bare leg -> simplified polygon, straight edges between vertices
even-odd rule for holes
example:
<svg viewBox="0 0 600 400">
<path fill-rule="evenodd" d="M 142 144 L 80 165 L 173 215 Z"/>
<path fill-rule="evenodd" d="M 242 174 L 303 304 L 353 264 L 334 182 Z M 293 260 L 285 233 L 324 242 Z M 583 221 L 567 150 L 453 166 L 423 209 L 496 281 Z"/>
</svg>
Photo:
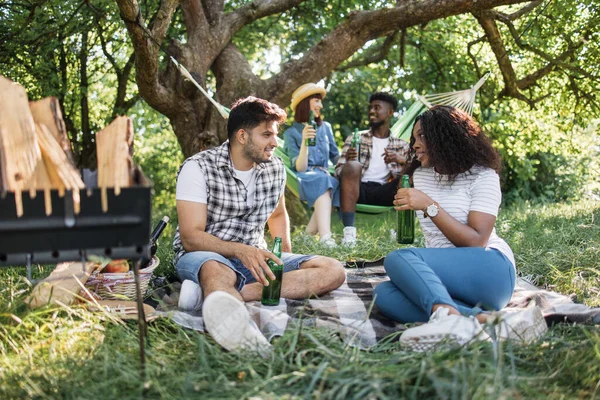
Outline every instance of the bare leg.
<svg viewBox="0 0 600 400">
<path fill-rule="evenodd" d="M 314 209 L 313 218 L 316 214 L 316 222 L 318 227 L 318 231 L 321 238 L 331 233 L 331 216 L 332 202 L 331 197 L 330 190 L 328 190 L 317 199 L 314 205 Z"/>
<path fill-rule="evenodd" d="M 360 184 L 362 165 L 355 161 L 350 161 L 345 164 L 342 170 L 340 179 L 341 191 L 341 208 L 342 212 L 355 212 L 360 192 Z"/>
<path fill-rule="evenodd" d="M 341 286 L 345 279 L 345 272 L 340 262 L 334 259 L 327 257 L 319 256 L 301 264 L 300 269 L 295 271 L 288 272 L 284 274 L 281 296 L 285 298 L 296 299 L 303 299 L 313 296 L 318 296 L 329 292 Z M 244 301 L 253 301 L 260 300 L 262 293 L 263 286 L 259 283 L 254 283 L 244 286 L 241 292 Z"/>
<path fill-rule="evenodd" d="M 235 285 L 237 277 L 235 273 L 231 268 L 216 261 L 210 260 L 205 263 L 200 270 L 199 277 L 200 285 L 202 289 L 203 297 L 206 298 L 211 293 L 217 291 L 223 291 L 233 296 L 239 300 L 243 300 L 241 294 L 235 289 Z"/>
<path fill-rule="evenodd" d="M 315 210 L 312 214 L 308 224 L 306 228 L 306 232 L 310 235 L 315 235 L 318 231 L 317 217 L 316 208 L 316 203 L 315 205 Z"/>
</svg>

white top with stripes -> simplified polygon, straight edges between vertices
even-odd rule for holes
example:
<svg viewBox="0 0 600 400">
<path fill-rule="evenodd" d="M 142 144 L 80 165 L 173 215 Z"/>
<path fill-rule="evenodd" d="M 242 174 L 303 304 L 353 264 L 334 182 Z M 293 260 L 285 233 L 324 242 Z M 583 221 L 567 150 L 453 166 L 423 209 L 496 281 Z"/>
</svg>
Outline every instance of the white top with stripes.
<svg viewBox="0 0 600 400">
<path fill-rule="evenodd" d="M 432 168 L 424 168 L 420 167 L 413 173 L 413 183 L 415 188 L 425 193 L 440 205 L 445 211 L 462 224 L 467 224 L 469 212 L 474 211 L 490 214 L 497 217 L 502 197 L 500 187 L 499 176 L 495 171 L 489 168 L 474 166 L 468 172 L 458 175 L 453 183 L 448 183 L 446 176 L 439 174 Z M 419 220 L 426 242 L 426 248 L 440 248 L 455 247 L 429 218 L 425 218 L 423 211 L 417 210 L 416 214 Z M 491 233 L 486 249 L 497 249 L 509 259 L 514 267 L 515 263 L 513 252 L 504 240 L 498 237 L 494 228 Z"/>
</svg>

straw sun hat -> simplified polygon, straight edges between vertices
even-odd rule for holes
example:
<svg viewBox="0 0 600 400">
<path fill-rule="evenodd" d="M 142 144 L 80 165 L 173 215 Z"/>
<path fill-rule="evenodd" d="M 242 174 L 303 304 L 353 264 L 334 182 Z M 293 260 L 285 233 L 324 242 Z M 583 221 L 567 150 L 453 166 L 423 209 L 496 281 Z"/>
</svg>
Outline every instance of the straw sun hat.
<svg viewBox="0 0 600 400">
<path fill-rule="evenodd" d="M 291 108 L 294 112 L 298 104 L 304 99 L 314 94 L 321 94 L 322 98 L 325 98 L 326 94 L 326 90 L 323 88 L 313 83 L 308 83 L 303 85 L 296 89 L 292 95 L 291 104 Z"/>
</svg>

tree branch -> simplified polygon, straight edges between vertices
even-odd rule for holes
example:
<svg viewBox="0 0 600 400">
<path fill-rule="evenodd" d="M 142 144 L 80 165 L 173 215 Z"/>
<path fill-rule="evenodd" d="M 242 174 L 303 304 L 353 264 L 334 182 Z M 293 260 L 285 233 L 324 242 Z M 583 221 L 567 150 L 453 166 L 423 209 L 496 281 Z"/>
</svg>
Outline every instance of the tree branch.
<svg viewBox="0 0 600 400">
<path fill-rule="evenodd" d="M 205 1 L 195 0 L 187 0 L 182 2 L 181 7 L 184 25 L 186 26 L 186 33 L 188 37 L 188 42 L 197 43 L 201 43 L 206 40 L 207 40 L 212 36 L 210 31 L 209 26 L 204 10 Z"/>
<path fill-rule="evenodd" d="M 325 76 L 358 50 L 368 41 L 383 36 L 387 36 L 398 30 L 454 15 L 484 10 L 502 5 L 524 3 L 528 0 L 481 0 L 477 1 L 463 0 L 406 0 L 394 7 L 375 10 L 353 12 L 339 25 L 318 43 L 306 52 L 302 58 L 286 63 L 280 73 L 266 81 L 267 90 L 271 98 L 279 104 L 288 104 L 292 91 L 301 83 L 317 81 Z"/>
<path fill-rule="evenodd" d="M 137 93 L 128 100 L 126 100 L 128 83 L 134 63 L 135 58 L 135 54 L 132 53 L 124 67 L 120 72 L 117 72 L 117 94 L 111 115 L 111 119 L 115 118 L 119 115 L 123 115 L 140 99 L 139 93 Z"/>
<path fill-rule="evenodd" d="M 154 108 L 167 116 L 177 112 L 177 106 L 173 98 L 173 93 L 160 83 L 158 69 L 158 58 L 159 47 L 147 34 L 148 29 L 141 15 L 138 0 L 116 0 L 120 10 L 122 19 L 124 20 L 135 51 L 136 75 L 138 85 L 141 96 Z M 155 16 L 150 34 L 160 44 L 164 39 L 172 17 L 178 4 L 178 0 L 163 0 Z"/>
<path fill-rule="evenodd" d="M 533 101 L 529 99 L 520 92 L 517 83 L 517 77 L 509 58 L 504 56 L 508 53 L 505 47 L 498 27 L 491 11 L 486 10 L 484 11 L 474 12 L 473 14 L 483 29 L 492 50 L 497 60 L 505 85 L 504 90 L 500 93 L 500 97 L 506 96 L 515 98 L 523 101 L 533 107 Z"/>
<path fill-rule="evenodd" d="M 211 25 L 218 25 L 223 17 L 223 12 L 224 0 L 202 0 L 203 5 L 207 19 Z"/>
<path fill-rule="evenodd" d="M 245 26 L 254 21 L 268 16 L 286 11 L 308 0 L 257 0 L 247 4 L 224 16 L 221 27 L 228 30 L 229 39 L 238 31 Z"/>
<path fill-rule="evenodd" d="M 532 11 L 540 5 L 544 1 L 540 0 L 534 0 L 536 1 L 532 1 L 527 5 L 526 5 L 515 12 L 511 14 L 508 14 L 507 17 L 510 21 L 513 21 L 518 19 Z"/>
<path fill-rule="evenodd" d="M 469 57 L 470 57 L 475 69 L 477 76 L 482 76 L 481 69 L 480 69 L 476 55 L 472 53 L 472 48 L 476 45 L 480 43 L 485 42 L 485 36 L 484 36 L 479 37 L 479 38 L 468 43 L 467 48 L 467 53 Z"/>
<path fill-rule="evenodd" d="M 385 40 L 381 45 L 376 48 L 370 48 L 367 55 L 366 54 L 364 58 L 355 60 L 347 63 L 337 68 L 338 71 L 343 71 L 357 67 L 364 66 L 368 65 L 372 63 L 377 63 L 387 58 L 388 54 L 400 32 L 399 30 L 391 35 L 387 36 Z"/>
<path fill-rule="evenodd" d="M 107 59 L 115 71 L 118 77 L 121 72 L 120 68 L 117 62 L 110 52 L 108 51 L 105 38 L 104 37 L 104 30 L 96 14 L 94 17 L 94 21 L 100 42 L 102 51 L 104 55 Z"/>
<path fill-rule="evenodd" d="M 553 66 L 558 66 L 591 79 L 597 79 L 597 77 L 581 68 L 566 62 L 568 60 L 584 45 L 583 41 L 573 44 L 569 38 L 565 38 L 568 44 L 568 49 L 566 50 L 560 55 L 556 57 L 544 52 L 538 48 L 522 41 L 519 34 L 516 29 L 509 16 L 492 10 L 489 14 L 506 25 L 509 29 L 510 33 L 518 47 L 534 54 L 548 62 Z M 584 37 L 588 34 L 588 30 L 580 36 Z"/>
</svg>

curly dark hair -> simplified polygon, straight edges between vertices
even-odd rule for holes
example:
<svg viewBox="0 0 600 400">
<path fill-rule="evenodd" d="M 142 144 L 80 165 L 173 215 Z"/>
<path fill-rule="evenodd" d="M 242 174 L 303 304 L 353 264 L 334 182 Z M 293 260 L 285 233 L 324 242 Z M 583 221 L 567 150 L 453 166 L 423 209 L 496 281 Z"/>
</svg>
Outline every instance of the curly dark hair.
<svg viewBox="0 0 600 400">
<path fill-rule="evenodd" d="M 236 100 L 232 105 L 228 120 L 227 128 L 228 132 L 228 138 L 231 140 L 239 129 L 253 129 L 265 121 L 269 122 L 274 121 L 280 124 L 286 119 L 287 113 L 277 105 L 266 100 L 251 96 Z"/>
<path fill-rule="evenodd" d="M 398 106 L 398 101 L 395 97 L 388 93 L 384 92 L 376 92 L 371 94 L 369 99 L 369 103 L 376 100 L 383 101 L 389 103 L 392 107 L 393 110 L 396 111 Z"/>
<path fill-rule="evenodd" d="M 447 106 L 434 106 L 417 117 L 414 124 L 420 121 L 423 138 L 431 164 L 439 174 L 446 175 L 450 183 L 454 181 L 458 175 L 467 171 L 476 165 L 490 168 L 499 173 L 501 169 L 501 159 L 497 151 L 493 148 L 491 140 L 468 114 L 456 108 Z M 407 160 L 405 173 L 411 175 L 421 164 L 416 158 L 414 147 L 415 139 L 411 134 L 409 155 Z"/>
</svg>

